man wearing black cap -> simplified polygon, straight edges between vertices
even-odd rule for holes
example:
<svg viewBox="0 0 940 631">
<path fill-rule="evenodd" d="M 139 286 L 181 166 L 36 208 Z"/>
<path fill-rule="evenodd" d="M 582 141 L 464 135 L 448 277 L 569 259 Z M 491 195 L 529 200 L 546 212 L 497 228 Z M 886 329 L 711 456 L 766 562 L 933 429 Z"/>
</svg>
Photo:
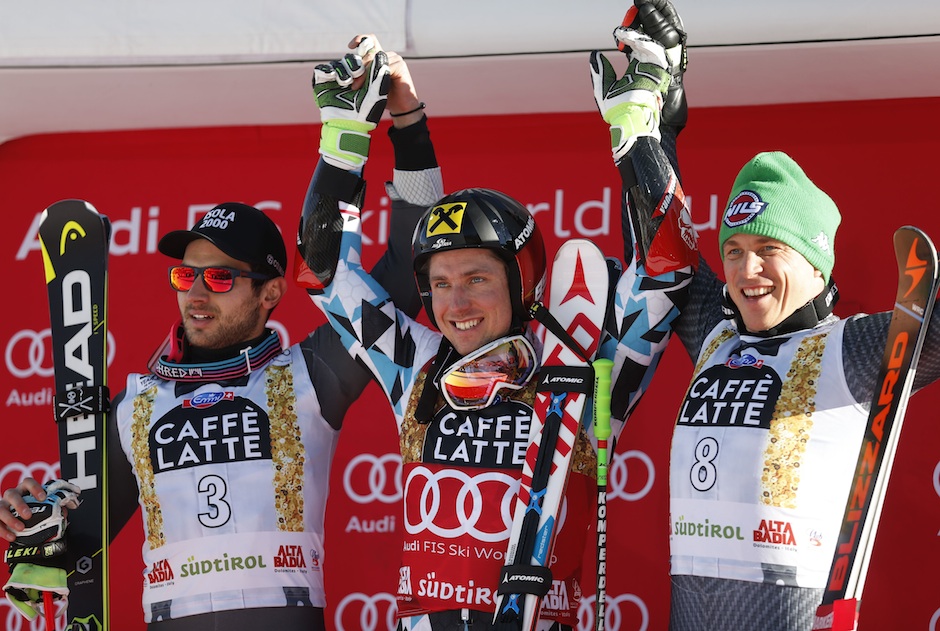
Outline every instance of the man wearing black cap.
<svg viewBox="0 0 940 631">
<path fill-rule="evenodd" d="M 240 203 L 225 203 L 213 208 L 189 231 L 175 231 L 163 236 L 158 246 L 161 253 L 182 260 L 182 264 L 169 269 L 169 280 L 172 288 L 176 290 L 185 334 L 178 339 L 193 347 L 190 354 L 204 352 L 226 355 L 226 347 L 243 344 L 247 339 L 252 350 L 265 346 L 264 339 L 277 335 L 271 330 L 266 330 L 263 325 L 287 289 L 285 277 L 286 255 L 284 243 L 276 225 L 259 210 Z M 170 364 L 162 357 L 154 367 L 156 374 L 170 378 L 174 376 Z M 250 365 L 251 349 L 246 356 Z"/>
<path fill-rule="evenodd" d="M 277 332 L 264 326 L 287 289 L 285 245 L 276 224 L 258 209 L 239 203 L 224 203 L 212 209 L 190 229 L 167 233 L 158 244 L 161 252 L 180 261 L 168 270 L 169 285 L 176 291 L 180 317 L 146 373 L 130 374 L 109 418 L 109 461 L 110 521 L 116 534 L 140 504 L 145 529 L 143 615 L 150 631 L 247 630 L 274 628 L 284 631 L 324 629 L 324 519 L 331 463 L 344 413 L 366 386 L 371 376 L 348 356 L 332 328 L 323 325 L 303 341 L 284 350 Z M 420 134 L 408 130 L 415 119 L 395 118 L 393 138 L 397 166 L 422 162 L 388 186 L 393 209 L 388 252 L 373 271 L 414 315 L 420 304 L 413 284 L 395 281 L 410 274 L 410 239 L 429 190 L 435 199 L 443 185 L 422 113 Z M 391 111 L 402 111 L 401 102 L 416 95 L 407 68 L 397 55 L 383 53 L 362 90 L 371 116 L 380 117 L 387 97 Z M 30 479 L 0 499 L 0 535 L 13 542 L 23 527 L 9 508 L 28 518 L 25 494 L 44 501 L 48 492 Z M 333 64 L 350 76 L 358 76 L 378 49 L 373 39 L 356 37 L 356 52 Z M 358 122 L 354 111 L 346 127 L 358 125 L 361 140 L 376 124 Z M 367 156 L 368 143 L 357 146 L 359 169 Z M 326 143 L 328 152 L 348 145 Z M 334 133 L 324 123 L 324 138 Z M 337 178 L 348 174 L 337 166 Z"/>
</svg>

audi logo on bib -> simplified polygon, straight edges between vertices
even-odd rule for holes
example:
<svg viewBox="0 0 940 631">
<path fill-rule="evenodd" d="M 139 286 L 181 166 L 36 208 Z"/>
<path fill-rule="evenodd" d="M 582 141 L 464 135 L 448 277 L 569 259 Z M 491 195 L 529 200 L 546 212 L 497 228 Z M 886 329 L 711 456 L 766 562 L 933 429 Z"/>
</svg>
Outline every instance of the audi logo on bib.
<svg viewBox="0 0 940 631">
<path fill-rule="evenodd" d="M 416 466 L 409 472 L 407 486 L 420 485 L 420 495 L 415 493 L 407 497 L 421 497 L 415 505 L 405 507 L 405 530 L 412 535 L 426 530 L 441 538 L 455 538 L 468 535 L 479 541 L 496 542 L 507 540 L 512 523 L 512 510 L 519 484 L 518 479 L 508 474 L 489 470 L 472 477 L 461 470 Z M 484 504 L 482 486 L 493 485 L 501 490 L 501 499 L 498 506 Z"/>
</svg>

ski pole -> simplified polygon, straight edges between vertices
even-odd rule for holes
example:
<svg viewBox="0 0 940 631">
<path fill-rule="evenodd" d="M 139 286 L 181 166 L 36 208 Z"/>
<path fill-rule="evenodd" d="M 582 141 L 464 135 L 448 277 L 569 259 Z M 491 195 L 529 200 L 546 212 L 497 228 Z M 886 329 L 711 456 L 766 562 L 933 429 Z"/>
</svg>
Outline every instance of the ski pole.
<svg viewBox="0 0 940 631">
<path fill-rule="evenodd" d="M 606 551 L 607 517 L 606 494 L 608 467 L 608 440 L 611 435 L 610 417 L 611 377 L 613 362 L 606 358 L 599 358 L 593 362 L 595 374 L 594 395 L 594 432 L 597 439 L 597 540 L 596 563 L 596 610 L 595 627 L 596 631 L 603 631 L 605 627 L 606 607 Z"/>
</svg>

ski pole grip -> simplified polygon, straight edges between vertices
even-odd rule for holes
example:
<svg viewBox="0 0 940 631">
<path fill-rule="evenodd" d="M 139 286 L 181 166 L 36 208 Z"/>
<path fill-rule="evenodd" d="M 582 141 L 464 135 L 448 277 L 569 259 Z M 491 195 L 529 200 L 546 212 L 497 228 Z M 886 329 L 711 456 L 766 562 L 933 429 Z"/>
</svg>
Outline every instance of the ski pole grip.
<svg viewBox="0 0 940 631">
<path fill-rule="evenodd" d="M 613 363 L 610 359 L 600 358 L 593 362 L 595 375 L 594 394 L 594 412 L 595 436 L 600 440 L 606 440 L 611 436 L 610 415 L 611 385 L 611 376 Z"/>
</svg>

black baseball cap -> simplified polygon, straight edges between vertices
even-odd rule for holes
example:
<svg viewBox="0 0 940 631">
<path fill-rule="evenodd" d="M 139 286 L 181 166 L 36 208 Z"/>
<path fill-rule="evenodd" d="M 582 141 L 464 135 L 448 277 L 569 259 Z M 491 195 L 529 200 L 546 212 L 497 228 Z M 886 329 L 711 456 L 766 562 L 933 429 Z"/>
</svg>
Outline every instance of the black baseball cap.
<svg viewBox="0 0 940 631">
<path fill-rule="evenodd" d="M 275 223 L 259 209 L 242 203 L 226 202 L 216 206 L 207 213 L 189 230 L 178 230 L 167 233 L 159 240 L 158 248 L 161 253 L 179 259 L 183 258 L 187 245 L 198 238 L 206 239 L 227 255 L 237 260 L 248 263 L 255 269 L 276 276 L 284 276 L 287 263 L 286 250 L 283 239 Z"/>
</svg>

